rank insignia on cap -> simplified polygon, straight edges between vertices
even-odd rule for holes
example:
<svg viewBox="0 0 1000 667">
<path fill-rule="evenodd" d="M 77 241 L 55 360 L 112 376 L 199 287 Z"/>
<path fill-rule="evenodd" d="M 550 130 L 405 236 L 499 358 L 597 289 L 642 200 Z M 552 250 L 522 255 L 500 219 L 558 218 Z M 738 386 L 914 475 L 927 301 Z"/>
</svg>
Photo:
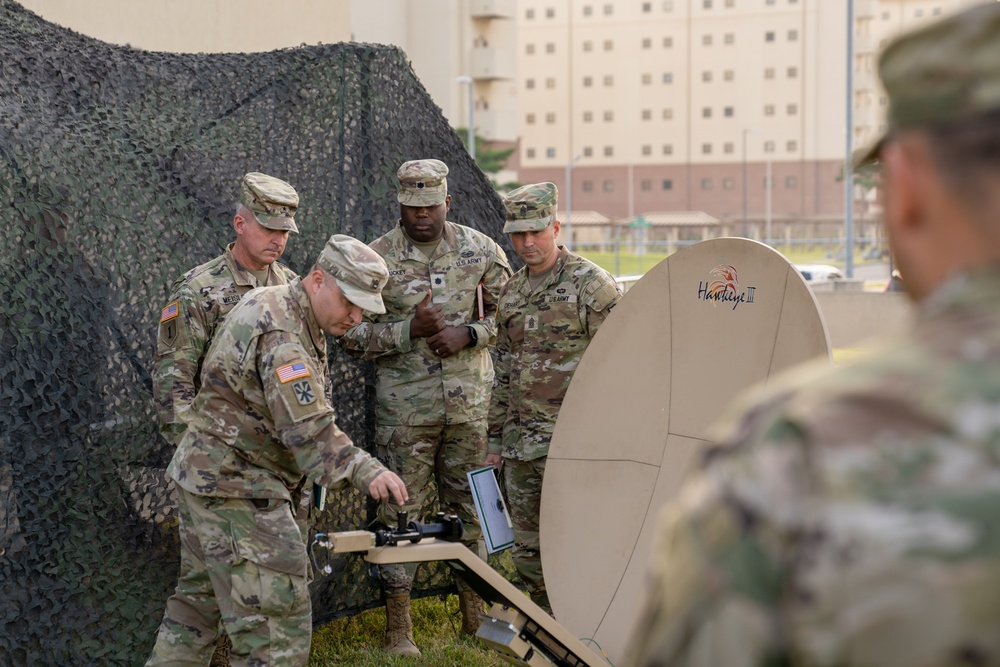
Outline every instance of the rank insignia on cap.
<svg viewBox="0 0 1000 667">
<path fill-rule="evenodd" d="M 178 302 L 174 301 L 164 308 L 161 312 L 161 318 L 160 323 L 165 322 L 174 318 L 177 317 L 179 311 L 178 306 Z"/>
<path fill-rule="evenodd" d="M 276 371 L 279 381 L 283 384 L 296 379 L 304 377 L 309 377 L 310 373 L 308 368 L 303 362 L 300 361 L 280 367 Z"/>
<path fill-rule="evenodd" d="M 312 403 L 316 400 L 316 395 L 312 388 L 311 383 L 307 380 L 302 380 L 292 385 L 294 391 L 298 402 L 302 405 L 308 405 Z"/>
</svg>

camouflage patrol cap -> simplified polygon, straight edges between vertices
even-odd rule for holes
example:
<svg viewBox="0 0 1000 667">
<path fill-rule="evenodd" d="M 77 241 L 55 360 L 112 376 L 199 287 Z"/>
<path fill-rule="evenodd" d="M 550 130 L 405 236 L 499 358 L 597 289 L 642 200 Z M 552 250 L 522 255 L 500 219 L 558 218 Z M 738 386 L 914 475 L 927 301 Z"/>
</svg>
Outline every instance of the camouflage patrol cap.
<svg viewBox="0 0 1000 667">
<path fill-rule="evenodd" d="M 506 221 L 503 229 L 504 233 L 538 231 L 548 228 L 556 219 L 557 203 L 558 194 L 557 187 L 550 182 L 525 185 L 510 192 L 504 197 L 505 217 Z"/>
<path fill-rule="evenodd" d="M 878 70 L 889 99 L 888 131 L 871 146 L 858 152 L 855 164 L 859 166 L 876 160 L 883 143 L 896 131 L 958 120 L 1000 109 L 1000 4 L 994 2 L 963 11 L 897 38 L 881 54 Z"/>
<path fill-rule="evenodd" d="M 241 186 L 240 202 L 250 210 L 263 227 L 274 230 L 285 230 L 298 233 L 298 228 L 293 218 L 298 206 L 298 195 L 291 185 L 282 180 L 259 172 L 251 172 L 244 175 Z"/>
<path fill-rule="evenodd" d="M 384 259 L 368 246 L 356 239 L 346 235 L 334 234 L 327 242 L 317 261 L 320 267 L 335 277 L 340 288 L 349 301 L 369 312 L 381 314 L 386 312 L 381 293 L 388 279 L 388 270 Z"/>
<path fill-rule="evenodd" d="M 450 170 L 442 161 L 434 159 L 422 159 L 404 162 L 397 171 L 400 184 L 398 195 L 398 203 L 408 206 L 417 207 L 435 206 L 444 202 L 447 196 L 447 181 L 446 176 Z"/>
</svg>

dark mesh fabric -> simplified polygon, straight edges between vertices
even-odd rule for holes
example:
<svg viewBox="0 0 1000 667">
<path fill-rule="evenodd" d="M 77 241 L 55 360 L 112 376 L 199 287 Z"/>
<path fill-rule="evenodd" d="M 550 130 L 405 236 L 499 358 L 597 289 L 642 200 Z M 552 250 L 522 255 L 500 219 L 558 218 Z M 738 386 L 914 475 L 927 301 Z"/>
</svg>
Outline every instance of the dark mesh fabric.
<svg viewBox="0 0 1000 667">
<path fill-rule="evenodd" d="M 176 577 L 178 556 L 175 504 L 163 474 L 172 452 L 158 437 L 150 383 L 158 318 L 171 282 L 188 269 L 221 253 L 234 234 L 231 226 L 241 174 L 257 170 L 289 180 L 300 194 L 299 227 L 282 261 L 303 273 L 331 234 L 339 231 L 370 242 L 397 223 L 395 168 L 406 159 L 436 157 L 450 165 L 451 220 L 488 232 L 513 254 L 503 234 L 501 202 L 414 75 L 402 51 L 386 46 L 339 44 L 257 54 L 187 55 L 143 52 L 109 45 L 58 28 L 9 1 L 0 3 L 0 547 L 0 665 L 136 665 L 145 660 Z M 379 604 L 377 583 L 360 557 L 336 559 L 331 576 L 320 576 L 312 588 L 317 623 Z M 340 425 L 361 444 L 368 445 L 374 430 L 371 368 L 332 349 L 333 398 Z M 365 527 L 369 510 L 361 493 L 332 494 L 319 526 L 327 532 Z M 441 567 L 422 567 L 416 595 L 440 592 L 452 586 Z"/>
</svg>

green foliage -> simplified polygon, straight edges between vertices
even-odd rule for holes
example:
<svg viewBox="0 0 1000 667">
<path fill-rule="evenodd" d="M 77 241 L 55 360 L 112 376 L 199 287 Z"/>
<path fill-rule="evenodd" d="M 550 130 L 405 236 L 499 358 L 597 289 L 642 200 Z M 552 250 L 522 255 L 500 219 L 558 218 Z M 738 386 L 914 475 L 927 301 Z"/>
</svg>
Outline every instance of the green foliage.
<svg viewBox="0 0 1000 667">
<path fill-rule="evenodd" d="M 475 138 L 476 146 L 476 153 L 475 160 L 480 169 L 487 175 L 494 175 L 504 169 L 509 158 L 514 152 L 515 148 L 501 149 L 494 149 L 490 147 L 490 142 L 476 134 Z M 465 146 L 468 150 L 468 128 L 460 127 L 455 130 Z M 511 184 L 505 184 L 505 188 Z"/>
</svg>

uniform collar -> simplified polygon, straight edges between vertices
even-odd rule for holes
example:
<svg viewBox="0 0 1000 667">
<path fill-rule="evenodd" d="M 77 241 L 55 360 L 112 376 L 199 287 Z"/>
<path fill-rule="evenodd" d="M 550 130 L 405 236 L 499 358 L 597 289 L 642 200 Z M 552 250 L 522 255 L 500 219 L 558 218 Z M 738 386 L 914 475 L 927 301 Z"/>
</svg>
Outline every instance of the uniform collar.
<svg viewBox="0 0 1000 667">
<path fill-rule="evenodd" d="M 399 260 L 412 260 L 426 264 L 458 249 L 456 234 L 455 223 L 447 221 L 445 222 L 441 239 L 430 260 L 413 244 L 398 221 L 397 223 L 395 244 Z"/>
<path fill-rule="evenodd" d="M 564 245 L 557 245 L 559 252 L 556 261 L 548 273 L 544 282 L 540 284 L 535 289 L 531 289 L 528 279 L 529 274 L 527 265 L 523 268 L 524 274 L 523 279 L 517 290 L 524 295 L 529 295 L 545 288 L 560 281 L 562 272 L 569 257 L 570 253 Z"/>
<path fill-rule="evenodd" d="M 991 265 L 961 272 L 949 278 L 923 301 L 919 308 L 921 319 L 932 319 L 957 309 L 995 308 L 997 299 L 1000 295 L 1000 265 Z"/>
<path fill-rule="evenodd" d="M 316 318 L 304 286 L 300 277 L 296 277 L 289 284 L 290 291 L 302 313 L 303 319 L 310 337 L 320 357 L 325 359 L 326 345 L 326 339 L 325 334 L 320 327 Z"/>
<path fill-rule="evenodd" d="M 251 288 L 260 287 L 256 276 L 240 264 L 233 254 L 232 250 L 235 244 L 234 242 L 227 245 L 224 255 L 225 260 L 237 285 L 251 287 Z M 268 267 L 268 276 L 267 285 L 278 285 L 275 263 L 271 263 Z"/>
</svg>

